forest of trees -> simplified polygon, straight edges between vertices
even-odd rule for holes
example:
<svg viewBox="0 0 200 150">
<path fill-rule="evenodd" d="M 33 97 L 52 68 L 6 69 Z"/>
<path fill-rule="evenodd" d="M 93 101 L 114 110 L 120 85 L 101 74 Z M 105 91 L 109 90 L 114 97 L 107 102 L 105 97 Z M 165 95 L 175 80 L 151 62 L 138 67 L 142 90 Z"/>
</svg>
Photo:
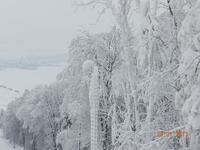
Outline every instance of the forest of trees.
<svg viewBox="0 0 200 150">
<path fill-rule="evenodd" d="M 78 1 L 77 6 L 97 9 L 103 18 L 106 11 L 111 12 L 115 22 L 110 32 L 106 33 L 91 34 L 87 32 L 83 32 L 79 36 L 72 40 L 67 53 L 68 58 L 65 69 L 57 75 L 57 81 L 49 85 L 40 85 L 31 90 L 26 90 L 22 96 L 9 104 L 5 112 L 3 110 L 0 115 L 0 126 L 3 130 L 4 136 L 14 145 L 20 145 L 26 150 L 145 150 L 196 150 L 200 149 L 200 34 L 200 0 L 84 0 Z"/>
</svg>

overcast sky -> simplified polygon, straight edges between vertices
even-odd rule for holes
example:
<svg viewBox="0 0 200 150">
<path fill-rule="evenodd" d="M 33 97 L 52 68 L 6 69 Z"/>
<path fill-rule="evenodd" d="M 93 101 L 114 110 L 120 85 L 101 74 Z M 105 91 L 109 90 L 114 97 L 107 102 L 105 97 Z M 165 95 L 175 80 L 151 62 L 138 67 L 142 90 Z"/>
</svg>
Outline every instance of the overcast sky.
<svg viewBox="0 0 200 150">
<path fill-rule="evenodd" d="M 88 30 L 91 32 L 97 32 L 108 31 L 111 27 L 111 18 L 106 16 L 101 18 L 101 20 L 97 22 L 98 16 L 94 9 L 84 8 L 78 8 L 72 4 L 76 0 L 0 0 L 0 57 L 11 57 L 17 55 L 28 55 L 34 53 L 44 53 L 60 51 L 65 51 L 67 48 L 71 40 L 78 34 L 78 30 L 82 29 L 84 30 Z"/>
<path fill-rule="evenodd" d="M 18 57 L 23 57 L 33 55 L 53 55 L 57 53 L 61 53 L 66 52 L 69 45 L 70 41 L 80 33 L 80 30 L 87 30 L 91 32 L 91 33 L 109 31 L 112 23 L 111 18 L 107 13 L 104 18 L 103 16 L 97 23 L 98 13 L 94 9 L 82 7 L 81 8 L 73 5 L 74 0 L 0 0 L 0 59 L 8 59 Z M 0 84 L 16 89 L 23 91 L 26 88 L 31 88 L 39 84 L 49 83 L 54 81 L 56 74 L 62 70 L 61 68 L 49 68 L 41 68 L 35 71 L 14 69 L 9 69 L 4 71 L 0 71 Z M 7 90 L 0 88 L 0 108 L 4 107 L 12 100 L 15 95 Z"/>
</svg>

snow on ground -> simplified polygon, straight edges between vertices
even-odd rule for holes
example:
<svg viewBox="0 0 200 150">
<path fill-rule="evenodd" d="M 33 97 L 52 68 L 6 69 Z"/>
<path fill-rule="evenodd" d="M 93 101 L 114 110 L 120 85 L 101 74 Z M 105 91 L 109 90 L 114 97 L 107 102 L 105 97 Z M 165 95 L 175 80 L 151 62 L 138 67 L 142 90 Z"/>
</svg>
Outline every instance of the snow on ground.
<svg viewBox="0 0 200 150">
<path fill-rule="evenodd" d="M 10 91 L 6 89 L 0 88 L 0 109 L 6 109 L 7 104 L 11 101 L 20 96 L 20 94 L 13 92 Z"/>
<path fill-rule="evenodd" d="M 3 150 L 23 150 L 23 149 L 19 147 L 13 148 L 13 145 L 10 144 L 9 141 L 4 139 L 3 136 L 2 130 L 0 130 L 0 149 Z"/>
<path fill-rule="evenodd" d="M 8 69 L 1 71 L 0 72 L 0 85 L 4 85 L 15 90 L 19 90 L 21 92 L 18 94 L 12 91 L 7 90 L 3 88 L 0 88 L 0 109 L 3 108 L 4 108 L 4 110 L 8 103 L 15 99 L 15 97 L 19 97 L 23 92 L 25 89 L 29 89 L 33 88 L 38 85 L 43 84 L 49 84 L 55 81 L 56 81 L 56 75 L 63 70 L 64 66 L 64 64 L 62 64 L 58 66 L 46 67 L 39 67 L 39 68 L 35 70 L 15 69 Z"/>
</svg>

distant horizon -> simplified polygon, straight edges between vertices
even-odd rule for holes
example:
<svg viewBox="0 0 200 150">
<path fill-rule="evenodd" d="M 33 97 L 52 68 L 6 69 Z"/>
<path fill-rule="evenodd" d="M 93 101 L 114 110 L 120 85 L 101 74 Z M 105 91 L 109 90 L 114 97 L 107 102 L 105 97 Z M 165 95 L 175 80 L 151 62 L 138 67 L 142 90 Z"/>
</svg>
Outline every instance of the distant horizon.
<svg viewBox="0 0 200 150">
<path fill-rule="evenodd" d="M 13 68 L 20 69 L 24 69 L 31 70 L 39 68 L 37 67 L 48 66 L 57 66 L 57 65 L 65 63 L 67 58 L 66 53 L 54 53 L 56 54 L 51 53 L 53 54 L 35 55 L 27 55 L 9 58 L 1 58 L 0 56 L 0 71 L 7 69 L 11 69 Z"/>
<path fill-rule="evenodd" d="M 67 54 L 67 51 L 69 50 L 65 49 L 63 50 L 14 50 L 6 51 L 0 50 L 0 59 L 12 59 L 24 57 L 31 56 L 44 56 L 55 55 L 60 54 L 64 53 L 62 54 Z"/>
</svg>

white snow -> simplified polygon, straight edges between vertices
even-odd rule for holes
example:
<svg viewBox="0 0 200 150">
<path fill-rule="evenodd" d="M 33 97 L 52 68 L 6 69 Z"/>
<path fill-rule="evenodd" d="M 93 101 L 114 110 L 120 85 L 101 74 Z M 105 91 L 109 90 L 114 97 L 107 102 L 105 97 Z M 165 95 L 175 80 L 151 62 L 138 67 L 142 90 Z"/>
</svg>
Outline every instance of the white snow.
<svg viewBox="0 0 200 150">
<path fill-rule="evenodd" d="M 26 89 L 30 89 L 38 85 L 43 84 L 48 84 L 52 82 L 56 81 L 56 75 L 64 68 L 64 64 L 62 64 L 62 65 L 54 67 L 39 67 L 39 68 L 35 70 L 15 69 L 8 69 L 1 71 L 0 72 L 0 85 L 4 85 L 10 88 L 21 91 L 20 92 L 20 94 L 18 94 L 2 88 L 0 88 L 0 109 L 6 107 L 8 103 L 15 99 L 15 97 L 19 97 L 23 92 Z"/>
<path fill-rule="evenodd" d="M 19 147 L 13 148 L 13 145 L 10 144 L 9 141 L 4 139 L 3 136 L 2 130 L 0 130 L 0 149 L 3 150 L 23 150 L 23 149 Z"/>
</svg>

